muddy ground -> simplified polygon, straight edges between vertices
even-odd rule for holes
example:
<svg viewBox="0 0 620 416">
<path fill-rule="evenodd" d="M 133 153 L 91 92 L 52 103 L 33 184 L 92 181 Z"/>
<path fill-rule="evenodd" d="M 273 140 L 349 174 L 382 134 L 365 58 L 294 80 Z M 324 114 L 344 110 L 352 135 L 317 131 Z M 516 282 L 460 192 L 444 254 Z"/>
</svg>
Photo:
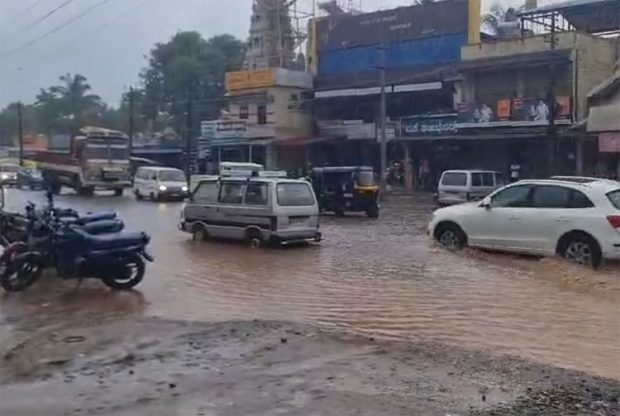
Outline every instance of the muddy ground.
<svg viewBox="0 0 620 416">
<path fill-rule="evenodd" d="M 0 367 L 0 414 L 13 416 L 88 415 L 180 415 L 294 415 L 299 416 L 322 415 L 438 415 L 532 415 L 616 415 L 620 413 L 620 382 L 527 362 L 515 358 L 494 356 L 484 351 L 472 351 L 436 343 L 393 343 L 352 335 L 346 336 L 323 332 L 308 326 L 277 322 L 258 322 L 192 323 L 146 318 L 101 321 L 95 318 L 78 326 L 58 326 L 0 344 L 2 359 Z"/>
</svg>

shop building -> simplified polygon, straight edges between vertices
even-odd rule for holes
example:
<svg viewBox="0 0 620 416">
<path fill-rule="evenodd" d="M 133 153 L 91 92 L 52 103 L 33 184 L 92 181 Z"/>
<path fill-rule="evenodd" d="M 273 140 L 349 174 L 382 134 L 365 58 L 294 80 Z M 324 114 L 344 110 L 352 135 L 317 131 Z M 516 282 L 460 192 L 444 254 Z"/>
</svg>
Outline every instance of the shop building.
<svg viewBox="0 0 620 416">
<path fill-rule="evenodd" d="M 588 115 L 588 93 L 613 73 L 618 54 L 618 40 L 600 35 L 618 31 L 619 1 L 580 0 L 565 2 L 559 5 L 528 10 L 520 14 L 517 33 L 507 37 L 483 37 L 480 42 L 464 45 L 461 50 L 461 60 L 458 70 L 458 80 L 455 84 L 455 111 L 437 115 L 416 115 L 401 118 L 397 140 L 409 147 L 415 163 L 430 178 L 429 182 L 434 184 L 444 169 L 494 169 L 510 176 L 514 168 L 518 170 L 517 178 L 546 176 L 552 174 L 575 174 L 581 152 L 570 125 Z"/>
<path fill-rule="evenodd" d="M 480 22 L 480 1 L 447 0 L 424 5 L 416 5 L 362 14 L 332 13 L 311 22 L 309 54 L 315 74 L 315 94 L 313 109 L 317 134 L 322 140 L 311 147 L 312 162 L 317 165 L 357 164 L 372 165 L 378 170 L 380 166 L 378 137 L 381 130 L 380 103 L 383 83 L 387 108 L 386 134 L 390 142 L 389 147 L 390 159 L 401 159 L 403 150 L 398 140 L 400 118 L 415 114 L 454 112 L 455 90 L 462 45 L 479 40 L 479 23 L 474 31 L 470 31 L 470 21 Z"/>
<path fill-rule="evenodd" d="M 226 75 L 226 84 L 228 103 L 228 109 L 218 120 L 202 121 L 202 138 L 210 143 L 210 156 L 215 163 L 223 161 L 251 162 L 264 164 L 270 169 L 288 169 L 303 166 L 305 162 L 305 152 L 304 143 L 311 140 L 313 131 L 311 112 L 306 103 L 312 88 L 312 77 L 309 73 L 281 68 L 266 68 L 262 69 L 232 72 Z"/>
</svg>

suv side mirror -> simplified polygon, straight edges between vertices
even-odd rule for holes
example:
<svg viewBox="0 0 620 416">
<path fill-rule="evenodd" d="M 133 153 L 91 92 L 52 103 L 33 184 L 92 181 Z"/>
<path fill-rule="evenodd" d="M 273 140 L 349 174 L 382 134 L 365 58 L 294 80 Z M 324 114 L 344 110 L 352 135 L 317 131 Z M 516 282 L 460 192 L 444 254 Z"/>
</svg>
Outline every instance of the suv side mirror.
<svg viewBox="0 0 620 416">
<path fill-rule="evenodd" d="M 483 207 L 487 210 L 491 210 L 492 207 L 491 200 L 487 198 L 482 201 L 479 206 L 482 207 Z"/>
</svg>

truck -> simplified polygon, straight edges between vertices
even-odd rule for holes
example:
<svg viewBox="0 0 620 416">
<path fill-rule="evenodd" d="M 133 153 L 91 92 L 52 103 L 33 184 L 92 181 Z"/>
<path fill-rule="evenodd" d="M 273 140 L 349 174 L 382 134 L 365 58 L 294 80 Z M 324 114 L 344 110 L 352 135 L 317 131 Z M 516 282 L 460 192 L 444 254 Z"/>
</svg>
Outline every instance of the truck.
<svg viewBox="0 0 620 416">
<path fill-rule="evenodd" d="M 36 163 L 48 185 L 55 194 L 60 193 L 62 186 L 68 187 L 83 195 L 92 195 L 96 189 L 113 190 L 118 197 L 123 194 L 124 189 L 131 186 L 129 139 L 127 135 L 121 132 L 97 127 L 85 127 L 68 141 L 68 147 L 35 151 L 32 158 Z"/>
</svg>

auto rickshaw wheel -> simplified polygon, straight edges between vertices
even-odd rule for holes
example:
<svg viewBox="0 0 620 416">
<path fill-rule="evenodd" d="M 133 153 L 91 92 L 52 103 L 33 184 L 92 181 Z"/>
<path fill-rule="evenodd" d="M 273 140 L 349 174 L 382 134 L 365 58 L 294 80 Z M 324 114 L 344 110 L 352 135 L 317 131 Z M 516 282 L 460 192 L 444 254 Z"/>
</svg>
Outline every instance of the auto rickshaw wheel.
<svg viewBox="0 0 620 416">
<path fill-rule="evenodd" d="M 375 219 L 379 217 L 379 207 L 375 204 L 374 204 L 367 209 L 366 212 L 367 217 Z"/>
<path fill-rule="evenodd" d="M 339 208 L 334 210 L 335 215 L 339 217 L 343 217 L 345 214 L 343 209 Z"/>
</svg>

